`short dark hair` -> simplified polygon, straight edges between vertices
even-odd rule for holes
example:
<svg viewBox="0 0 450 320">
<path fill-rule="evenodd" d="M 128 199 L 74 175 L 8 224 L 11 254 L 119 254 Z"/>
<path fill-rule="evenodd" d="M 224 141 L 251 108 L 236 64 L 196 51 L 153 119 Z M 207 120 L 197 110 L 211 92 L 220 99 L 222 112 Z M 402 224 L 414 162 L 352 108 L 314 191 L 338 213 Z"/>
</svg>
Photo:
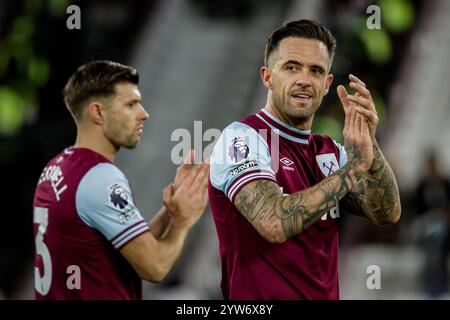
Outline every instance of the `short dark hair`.
<svg viewBox="0 0 450 320">
<path fill-rule="evenodd" d="M 95 60 L 87 63 L 79 67 L 77 70 L 69 79 L 63 90 L 64 101 L 68 109 L 77 120 L 81 115 L 83 104 L 93 97 L 98 98 L 107 98 L 116 93 L 114 87 L 117 83 L 126 82 L 134 84 L 138 84 L 139 80 L 139 75 L 136 69 L 116 62 L 105 60 Z"/>
<path fill-rule="evenodd" d="M 279 28 L 272 32 L 268 39 L 265 51 L 264 62 L 265 66 L 268 66 L 268 61 L 273 51 L 277 49 L 282 39 L 289 37 L 296 37 L 317 40 L 322 41 L 326 46 L 332 62 L 336 46 L 336 41 L 330 30 L 325 27 L 322 23 L 314 20 L 301 19 L 299 20 L 294 20 L 286 22 Z"/>
</svg>

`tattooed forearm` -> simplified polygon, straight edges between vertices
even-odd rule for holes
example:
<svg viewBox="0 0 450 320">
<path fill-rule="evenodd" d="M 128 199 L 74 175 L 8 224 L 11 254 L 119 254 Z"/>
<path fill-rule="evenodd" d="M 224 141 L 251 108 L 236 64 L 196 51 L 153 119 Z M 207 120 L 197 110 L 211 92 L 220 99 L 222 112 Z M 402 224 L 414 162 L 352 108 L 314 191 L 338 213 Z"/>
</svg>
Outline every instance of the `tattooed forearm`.
<svg viewBox="0 0 450 320">
<path fill-rule="evenodd" d="M 272 242 L 282 242 L 291 237 L 298 234 L 309 227 L 316 221 L 326 212 L 336 205 L 336 203 L 352 189 L 357 189 L 357 186 L 361 184 L 364 178 L 361 172 L 357 169 L 356 162 L 350 162 L 335 173 L 314 186 L 288 196 L 283 196 L 277 184 L 271 181 L 259 180 L 248 184 L 238 193 L 234 201 L 237 208 L 258 231 L 263 236 L 268 240 Z"/>
<path fill-rule="evenodd" d="M 398 219 L 400 215 L 400 201 L 398 187 L 393 173 L 387 162 L 383 156 L 379 147 L 375 142 L 373 147 L 374 157 L 372 165 L 367 174 L 362 190 L 351 190 L 343 200 L 343 205 L 352 213 L 358 215 L 365 215 L 371 221 L 377 224 L 388 224 L 395 223 Z"/>
<path fill-rule="evenodd" d="M 382 217 L 391 214 L 396 204 L 399 204 L 400 200 L 399 196 L 399 192 L 395 177 L 392 170 L 383 156 L 380 149 L 376 143 L 374 145 L 374 159 L 373 164 L 369 172 L 368 188 L 370 193 L 374 195 L 372 198 L 376 198 L 376 194 L 380 194 L 381 198 L 379 202 L 379 206 L 376 206 L 376 214 Z"/>
</svg>

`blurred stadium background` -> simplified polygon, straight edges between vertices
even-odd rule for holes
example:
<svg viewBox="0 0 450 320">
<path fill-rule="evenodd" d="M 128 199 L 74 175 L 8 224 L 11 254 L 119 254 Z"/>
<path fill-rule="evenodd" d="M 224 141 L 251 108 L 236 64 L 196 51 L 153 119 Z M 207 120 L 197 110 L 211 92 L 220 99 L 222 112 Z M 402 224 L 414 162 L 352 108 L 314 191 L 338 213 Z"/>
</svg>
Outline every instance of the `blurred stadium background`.
<svg viewBox="0 0 450 320">
<path fill-rule="evenodd" d="M 93 59 L 109 59 L 132 65 L 140 71 L 144 105 L 151 115 L 142 144 L 135 151 L 121 151 L 116 163 L 127 175 L 133 187 L 138 205 L 147 219 L 161 206 L 161 191 L 173 178 L 176 167 L 171 161 L 171 150 L 179 141 L 171 141 L 171 133 L 178 128 L 186 128 L 194 136 L 194 121 L 202 120 L 202 133 L 209 128 L 223 129 L 227 124 L 263 107 L 266 92 L 259 79 L 265 42 L 270 31 L 286 20 L 294 17 L 315 18 L 326 24 L 337 35 L 338 47 L 332 71 L 335 75 L 333 90 L 324 100 L 314 124 L 314 131 L 329 134 L 342 141 L 343 113 L 334 89 L 338 83 L 347 84 L 347 73 L 354 73 L 366 82 L 375 100 L 381 119 L 378 131 L 378 140 L 397 175 L 401 190 L 403 214 L 399 223 L 394 227 L 378 228 L 354 217 L 342 217 L 340 286 L 342 299 L 448 299 L 448 265 L 441 261 L 447 261 L 449 210 L 444 204 L 423 208 L 422 194 L 433 200 L 434 190 L 416 191 L 423 176 L 429 171 L 425 166 L 426 154 L 435 149 L 443 178 L 450 173 L 450 92 L 448 83 L 450 42 L 450 1 L 392 0 L 310 0 L 166 0 L 138 1 L 89 0 L 81 1 L 59 0 L 0 0 L 0 167 L 2 171 L 0 254 L 0 296 L 6 299 L 33 299 L 33 270 L 32 197 L 40 172 L 48 160 L 75 140 L 75 127 L 63 104 L 61 92 L 66 80 L 79 65 Z M 208 210 L 191 235 L 183 255 L 167 279 L 160 285 L 144 284 L 144 299 L 220 299 L 220 265 L 217 239 L 212 219 Z M 81 8 L 81 30 L 68 30 L 66 8 L 73 3 Z M 373 3 L 381 8 L 381 29 L 368 30 L 366 9 Z M 381 289 L 369 290 L 366 286 L 369 265 L 378 265 L 381 271 Z M 435 219 L 431 209 L 446 213 L 445 219 Z M 441 273 L 437 280 L 423 277 L 431 271 L 432 276 Z M 211 142 L 204 138 L 203 147 Z"/>
</svg>

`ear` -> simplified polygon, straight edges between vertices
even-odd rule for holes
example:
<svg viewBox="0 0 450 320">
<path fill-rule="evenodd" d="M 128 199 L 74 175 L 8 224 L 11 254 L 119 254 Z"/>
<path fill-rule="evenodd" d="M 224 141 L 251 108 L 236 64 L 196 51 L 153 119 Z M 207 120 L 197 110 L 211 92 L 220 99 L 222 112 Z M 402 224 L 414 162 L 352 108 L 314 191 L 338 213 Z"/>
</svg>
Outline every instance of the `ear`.
<svg viewBox="0 0 450 320">
<path fill-rule="evenodd" d="M 327 93 L 328 95 L 329 89 L 332 83 L 334 78 L 333 74 L 329 73 L 327 76 L 326 83 L 326 87 L 324 93 L 324 97 Z"/>
<path fill-rule="evenodd" d="M 103 124 L 104 120 L 104 115 L 102 111 L 102 107 L 104 107 L 97 101 L 94 101 L 90 102 L 87 108 L 87 114 L 88 118 L 96 124 L 100 125 Z"/>
<path fill-rule="evenodd" d="M 267 89 L 272 89 L 271 71 L 270 71 L 268 67 L 264 66 L 260 68 L 260 74 L 262 81 L 264 85 Z"/>
</svg>

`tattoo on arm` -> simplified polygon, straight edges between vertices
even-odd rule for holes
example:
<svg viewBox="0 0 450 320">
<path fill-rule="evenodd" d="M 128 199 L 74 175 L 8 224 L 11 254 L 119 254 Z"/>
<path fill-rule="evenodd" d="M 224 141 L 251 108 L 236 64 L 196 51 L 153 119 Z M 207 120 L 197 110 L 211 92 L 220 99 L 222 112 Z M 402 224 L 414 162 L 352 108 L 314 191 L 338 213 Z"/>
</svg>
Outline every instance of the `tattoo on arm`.
<svg viewBox="0 0 450 320">
<path fill-rule="evenodd" d="M 365 215 L 371 221 L 378 224 L 383 224 L 383 222 L 389 220 L 390 215 L 394 214 L 394 207 L 400 203 L 398 187 L 393 173 L 389 165 L 383 156 L 380 149 L 376 143 L 374 143 L 374 157 L 373 162 L 364 182 L 359 190 L 351 190 L 343 199 L 343 206 L 351 213 L 357 215 Z"/>
<path fill-rule="evenodd" d="M 326 212 L 336 205 L 337 202 L 348 193 L 350 189 L 357 189 L 364 179 L 364 175 L 357 168 L 357 161 L 349 161 L 346 165 L 316 185 L 312 187 L 287 196 L 283 196 L 279 187 L 276 183 L 272 181 L 260 180 L 252 182 L 241 189 L 234 200 L 235 206 L 258 231 L 263 236 L 270 241 L 277 242 L 281 242 L 293 236 L 298 234 L 309 227 L 316 221 Z M 357 148 L 350 147 L 350 152 Z"/>
</svg>

